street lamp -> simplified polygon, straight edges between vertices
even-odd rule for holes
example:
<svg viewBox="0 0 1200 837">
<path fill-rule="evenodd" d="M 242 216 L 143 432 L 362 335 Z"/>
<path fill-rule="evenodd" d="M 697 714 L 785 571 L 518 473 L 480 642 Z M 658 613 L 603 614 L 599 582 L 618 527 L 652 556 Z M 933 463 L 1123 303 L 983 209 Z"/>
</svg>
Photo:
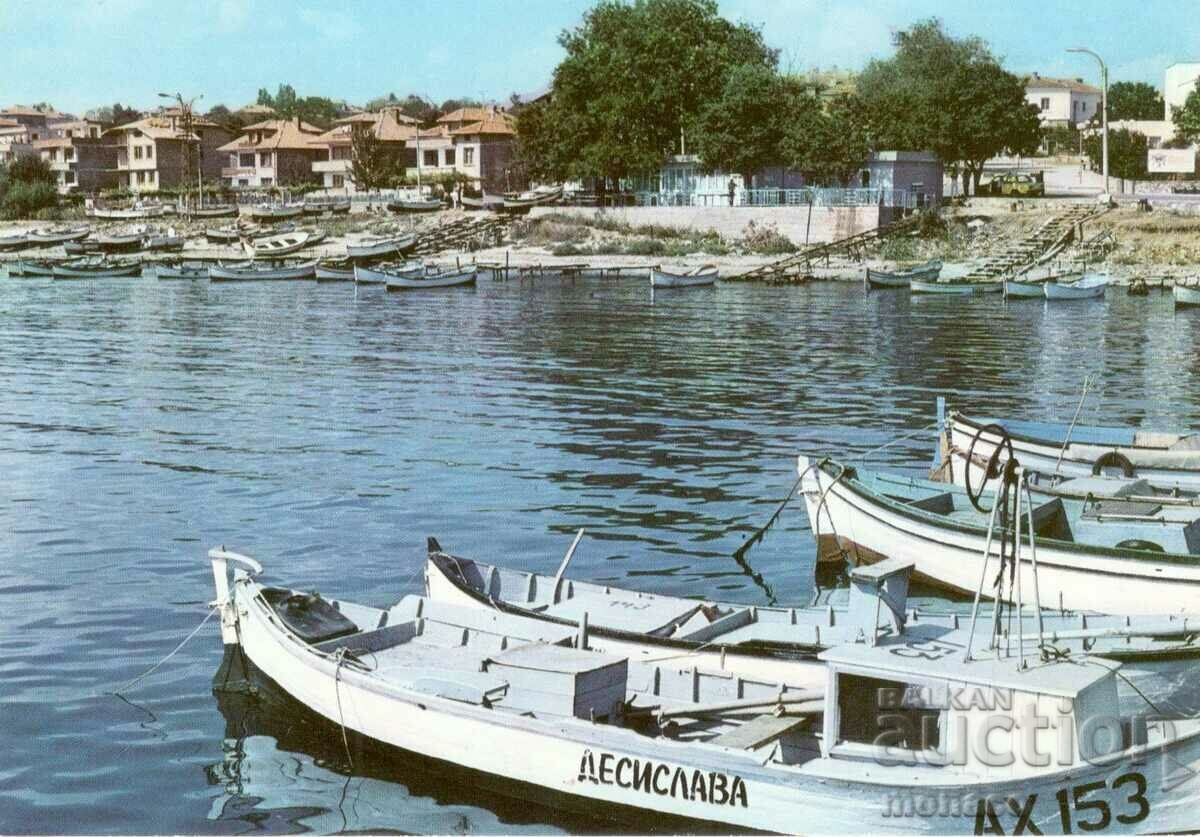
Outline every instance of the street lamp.
<svg viewBox="0 0 1200 837">
<path fill-rule="evenodd" d="M 203 93 L 185 101 L 180 93 L 171 94 L 160 92 L 156 94 L 161 98 L 174 99 L 178 102 L 181 112 L 184 148 L 185 152 L 184 168 L 187 169 L 187 151 L 190 146 L 190 137 L 193 132 L 193 104 L 203 97 Z M 202 169 L 200 142 L 197 136 L 197 165 L 198 187 L 198 201 L 201 206 L 203 202 Z"/>
<path fill-rule="evenodd" d="M 1083 53 L 1094 57 L 1100 65 L 1102 77 L 1102 101 L 1101 105 L 1102 123 L 1102 166 L 1105 183 L 1105 194 L 1109 193 L 1108 133 L 1107 102 L 1108 75 L 1106 66 L 1102 58 L 1095 52 L 1089 49 L 1078 47 L 1065 50 L 1070 53 Z"/>
</svg>

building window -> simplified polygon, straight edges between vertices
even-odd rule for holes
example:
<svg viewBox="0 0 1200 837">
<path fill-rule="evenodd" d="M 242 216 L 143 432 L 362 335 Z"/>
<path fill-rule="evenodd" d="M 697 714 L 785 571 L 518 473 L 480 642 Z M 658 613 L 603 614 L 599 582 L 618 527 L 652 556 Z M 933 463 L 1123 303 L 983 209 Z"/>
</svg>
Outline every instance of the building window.
<svg viewBox="0 0 1200 837">
<path fill-rule="evenodd" d="M 254 168 L 254 154 L 252 153 L 240 155 L 240 167 L 247 168 Z"/>
<path fill-rule="evenodd" d="M 265 168 L 270 167 L 271 163 L 271 155 L 268 153 L 259 153 L 259 166 Z"/>
<path fill-rule="evenodd" d="M 145 155 L 147 159 L 153 158 L 154 146 L 149 144 L 146 148 L 146 153 Z"/>
<path fill-rule="evenodd" d="M 438 155 L 436 150 L 425 150 L 423 156 L 423 161 L 422 165 L 425 167 L 437 167 L 438 164 L 437 159 Z"/>
<path fill-rule="evenodd" d="M 474 155 L 475 149 L 472 147 L 466 147 L 464 150 L 464 166 L 470 166 L 474 165 Z"/>
<path fill-rule="evenodd" d="M 71 147 L 67 147 L 69 148 L 64 149 L 64 160 L 71 161 L 75 159 L 74 149 Z"/>
<path fill-rule="evenodd" d="M 268 186 L 268 187 L 273 185 L 273 178 L 269 177 L 262 177 L 261 180 L 261 185 L 264 186 Z"/>
<path fill-rule="evenodd" d="M 142 159 L 143 151 L 141 146 L 134 146 L 134 159 Z"/>
<path fill-rule="evenodd" d="M 345 183 L 345 179 L 343 175 L 336 174 L 332 176 L 332 186 L 335 188 L 343 188 Z"/>
<path fill-rule="evenodd" d="M 75 182 L 75 173 L 69 170 L 63 173 L 63 182 L 68 185 L 73 185 Z"/>
<path fill-rule="evenodd" d="M 52 161 L 57 161 L 58 155 L 57 149 L 50 149 L 49 154 L 49 159 Z"/>
<path fill-rule="evenodd" d="M 240 178 L 238 181 L 238 186 L 245 187 L 249 185 L 248 179 L 244 178 Z"/>
<path fill-rule="evenodd" d="M 1042 97 L 1040 103 L 1040 108 L 1042 111 L 1046 111 L 1050 109 L 1050 101 L 1049 97 Z"/>
<path fill-rule="evenodd" d="M 448 166 L 453 166 L 455 163 L 456 153 L 454 149 L 446 149 L 444 153 L 444 164 Z"/>
</svg>

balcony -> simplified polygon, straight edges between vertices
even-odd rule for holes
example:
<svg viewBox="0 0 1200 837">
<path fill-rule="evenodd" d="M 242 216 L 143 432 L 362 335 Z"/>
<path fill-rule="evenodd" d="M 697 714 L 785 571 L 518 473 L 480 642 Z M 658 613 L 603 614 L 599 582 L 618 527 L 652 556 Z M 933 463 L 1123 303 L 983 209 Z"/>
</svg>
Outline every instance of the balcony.
<svg viewBox="0 0 1200 837">
<path fill-rule="evenodd" d="M 312 166 L 313 173 L 327 173 L 346 174 L 350 172 L 351 168 L 351 161 L 348 159 L 340 159 L 336 160 L 325 160 L 315 161 Z"/>
<path fill-rule="evenodd" d="M 221 178 L 227 178 L 255 177 L 257 170 L 253 167 L 223 167 L 221 170 Z"/>
</svg>

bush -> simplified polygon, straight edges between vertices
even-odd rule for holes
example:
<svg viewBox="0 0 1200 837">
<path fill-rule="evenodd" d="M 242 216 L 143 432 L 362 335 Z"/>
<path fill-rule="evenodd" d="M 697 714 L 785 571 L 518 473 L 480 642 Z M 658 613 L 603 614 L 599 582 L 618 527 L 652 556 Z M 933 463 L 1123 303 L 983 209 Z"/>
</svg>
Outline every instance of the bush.
<svg viewBox="0 0 1200 837">
<path fill-rule="evenodd" d="M 0 213 L 8 219 L 30 218 L 40 211 L 56 207 L 58 198 L 57 191 L 53 183 L 10 181 L 5 192 Z"/>
<path fill-rule="evenodd" d="M 663 241 L 655 239 L 637 239 L 628 242 L 625 248 L 625 254 L 637 256 L 659 256 L 667 254 L 667 247 Z"/>
<path fill-rule="evenodd" d="M 926 210 L 920 213 L 918 217 L 918 234 L 923 238 L 934 238 L 944 236 L 947 232 L 947 225 L 945 221 L 937 211 Z"/>
<path fill-rule="evenodd" d="M 590 255 L 588 248 L 582 248 L 573 243 L 570 242 L 557 245 L 551 249 L 551 254 L 555 256 L 571 256 Z"/>
<path fill-rule="evenodd" d="M 745 228 L 742 238 L 745 248 L 750 252 L 767 255 L 782 255 L 796 252 L 796 247 L 788 238 L 778 231 L 777 225 L 770 223 L 757 224 L 751 220 Z"/>
</svg>

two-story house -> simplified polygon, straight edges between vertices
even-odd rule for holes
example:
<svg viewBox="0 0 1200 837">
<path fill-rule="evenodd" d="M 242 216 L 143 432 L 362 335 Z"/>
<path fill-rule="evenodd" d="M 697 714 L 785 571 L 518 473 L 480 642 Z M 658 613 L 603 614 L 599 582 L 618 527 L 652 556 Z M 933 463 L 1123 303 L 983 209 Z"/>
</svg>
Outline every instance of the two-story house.
<svg viewBox="0 0 1200 837">
<path fill-rule="evenodd" d="M 194 183 L 201 175 L 207 180 L 214 180 L 221 176 L 222 155 L 217 152 L 233 135 L 228 129 L 213 122 L 199 118 L 191 118 L 190 133 L 183 128 L 189 119 L 177 108 L 166 108 L 152 116 L 110 129 L 102 135 L 116 148 L 116 168 L 118 185 L 136 192 L 153 192 L 163 188 L 176 188 L 186 183 Z"/>
<path fill-rule="evenodd" d="M 327 154 L 327 150 L 313 143 L 325 132 L 296 118 L 288 120 L 280 119 L 268 120 L 245 127 L 241 136 L 217 149 L 224 155 L 227 165 L 221 169 L 221 176 L 230 187 L 270 187 L 311 181 L 314 177 L 313 164 Z"/>
<path fill-rule="evenodd" d="M 1078 79 L 1048 78 L 1035 73 L 1025 79 L 1025 99 L 1037 108 L 1042 126 L 1081 126 L 1098 116 L 1101 105 L 1101 90 Z"/>
<path fill-rule="evenodd" d="M 313 147 L 321 150 L 324 156 L 313 163 L 313 172 L 320 177 L 325 189 L 342 189 L 351 194 L 357 191 L 352 174 L 353 144 L 355 133 L 365 131 L 371 132 L 398 163 L 402 161 L 406 169 L 416 167 L 416 151 L 408 147 L 408 141 L 416 137 L 417 121 L 394 108 L 387 108 L 378 112 L 361 112 L 336 121 L 335 127 L 312 140 Z"/>
<path fill-rule="evenodd" d="M 56 176 L 58 191 L 65 194 L 75 190 L 90 192 L 118 186 L 116 169 L 117 147 L 103 138 L 104 126 L 100 121 L 83 119 L 55 124 L 51 129 L 52 136 L 36 141 L 34 147 Z"/>
<path fill-rule="evenodd" d="M 515 182 L 510 170 L 516 135 L 515 122 L 509 114 L 497 108 L 484 109 L 480 119 L 472 122 L 460 123 L 449 132 L 454 144 L 456 170 L 468 177 L 486 192 L 499 193 L 518 188 L 521 184 Z"/>
</svg>

